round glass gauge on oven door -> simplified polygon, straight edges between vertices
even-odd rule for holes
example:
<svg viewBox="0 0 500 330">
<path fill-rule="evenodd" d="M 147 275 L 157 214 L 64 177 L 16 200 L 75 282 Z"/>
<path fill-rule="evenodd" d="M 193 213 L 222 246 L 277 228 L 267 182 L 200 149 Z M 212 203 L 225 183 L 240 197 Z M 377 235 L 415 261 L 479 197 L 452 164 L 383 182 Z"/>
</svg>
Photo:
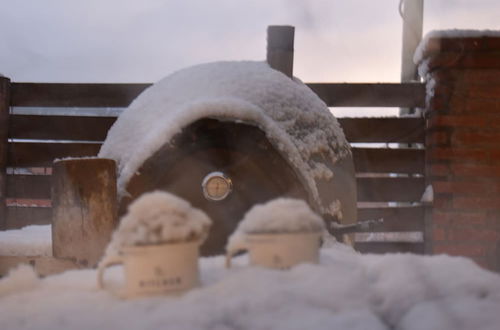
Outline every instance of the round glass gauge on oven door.
<svg viewBox="0 0 500 330">
<path fill-rule="evenodd" d="M 211 172 L 203 179 L 202 184 L 202 190 L 204 195 L 206 199 L 214 201 L 220 201 L 225 199 L 231 192 L 233 187 L 231 179 L 225 174 L 221 172 Z"/>
</svg>

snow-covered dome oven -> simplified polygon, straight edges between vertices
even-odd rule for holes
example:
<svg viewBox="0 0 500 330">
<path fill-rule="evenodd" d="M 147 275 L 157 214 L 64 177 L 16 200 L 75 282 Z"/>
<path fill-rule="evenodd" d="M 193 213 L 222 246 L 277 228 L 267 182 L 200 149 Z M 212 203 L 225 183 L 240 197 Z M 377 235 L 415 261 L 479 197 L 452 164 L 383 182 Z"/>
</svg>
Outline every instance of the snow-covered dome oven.
<svg viewBox="0 0 500 330">
<path fill-rule="evenodd" d="M 323 215 L 327 214 L 346 224 L 356 222 L 356 193 L 354 171 L 351 151 L 340 126 L 325 104 L 304 84 L 272 69 L 265 62 L 219 62 L 195 66 L 177 72 L 165 78 L 144 91 L 120 116 L 109 132 L 98 156 L 115 159 L 118 167 L 118 187 L 121 214 L 125 211 L 128 204 L 144 192 L 160 189 L 171 192 L 190 201 L 194 206 L 204 210 L 214 222 L 210 236 L 202 249 L 204 255 L 221 252 L 226 240 L 246 211 L 254 205 L 281 196 L 305 199 L 315 211 Z"/>
</svg>

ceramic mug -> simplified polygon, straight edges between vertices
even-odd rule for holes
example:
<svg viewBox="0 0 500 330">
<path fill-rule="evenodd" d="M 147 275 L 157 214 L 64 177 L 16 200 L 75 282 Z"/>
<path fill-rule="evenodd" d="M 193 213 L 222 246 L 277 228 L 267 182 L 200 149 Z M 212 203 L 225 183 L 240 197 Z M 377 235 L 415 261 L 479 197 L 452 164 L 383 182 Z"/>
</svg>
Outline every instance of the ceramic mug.
<svg viewBox="0 0 500 330">
<path fill-rule="evenodd" d="M 107 267 L 119 264 L 124 264 L 125 282 L 124 288 L 115 293 L 122 298 L 131 298 L 145 296 L 179 294 L 199 285 L 199 275 L 198 262 L 200 241 L 188 241 L 190 242 L 171 243 L 156 245 L 133 246 L 123 247 L 120 251 L 118 255 L 111 256 L 107 256 L 99 263 L 97 274 L 99 288 L 105 288 L 104 281 L 104 273 Z"/>
<path fill-rule="evenodd" d="M 253 265 L 276 269 L 288 269 L 300 263 L 318 263 L 319 259 L 319 250 L 322 236 L 320 232 L 302 232 L 298 233 L 244 234 L 241 241 L 226 252 L 226 267 L 231 267 L 231 259 L 238 251 L 248 251 L 249 255 L 250 264 Z"/>
</svg>

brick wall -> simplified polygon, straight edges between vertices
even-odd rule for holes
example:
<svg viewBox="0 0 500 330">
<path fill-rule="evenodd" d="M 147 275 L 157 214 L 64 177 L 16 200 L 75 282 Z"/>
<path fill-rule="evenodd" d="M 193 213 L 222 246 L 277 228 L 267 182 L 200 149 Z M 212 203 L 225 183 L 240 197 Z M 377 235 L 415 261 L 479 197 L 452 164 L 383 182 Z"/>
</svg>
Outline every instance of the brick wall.
<svg viewBox="0 0 500 330">
<path fill-rule="evenodd" d="M 428 87 L 426 114 L 427 124 L 426 145 L 427 177 L 434 190 L 434 203 L 429 220 L 429 251 L 436 254 L 442 253 L 471 257 L 480 265 L 493 270 L 500 271 L 500 37 L 477 37 L 461 38 L 437 37 L 428 39 L 420 66 Z"/>
</svg>

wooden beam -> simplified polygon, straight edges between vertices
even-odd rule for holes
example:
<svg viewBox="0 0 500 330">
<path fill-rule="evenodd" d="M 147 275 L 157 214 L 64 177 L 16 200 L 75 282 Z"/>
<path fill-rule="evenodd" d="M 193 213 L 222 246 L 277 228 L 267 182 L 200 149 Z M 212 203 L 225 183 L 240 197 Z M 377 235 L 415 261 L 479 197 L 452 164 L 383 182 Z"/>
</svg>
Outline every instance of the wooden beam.
<svg viewBox="0 0 500 330">
<path fill-rule="evenodd" d="M 101 146 L 101 143 L 52 143 L 26 142 L 15 142 L 10 144 L 9 150 L 9 161 L 8 166 L 13 167 L 33 167 L 42 166 L 51 167 L 54 158 L 77 157 L 96 156 Z"/>
<path fill-rule="evenodd" d="M 379 202 L 388 201 L 411 202 L 420 201 L 424 188 L 424 177 L 409 178 L 393 177 L 357 177 L 357 186 L 358 200 L 362 201 Z M 8 175 L 7 185 L 8 189 L 8 197 L 14 199 L 51 199 L 51 176 L 47 175 Z"/>
<path fill-rule="evenodd" d="M 421 149 L 401 149 L 379 148 L 352 148 L 356 172 L 369 173 L 411 173 L 424 174 L 424 162 L 425 150 Z M 50 166 L 54 158 L 94 156 L 98 153 L 101 144 L 97 143 L 93 144 L 81 143 L 11 143 L 9 150 L 9 166 L 16 167 Z"/>
<path fill-rule="evenodd" d="M 44 83 L 11 83 L 11 106 L 54 107 L 127 107 L 135 97 L 152 84 L 66 84 Z M 328 106 L 347 107 L 425 107 L 425 85 L 420 83 L 306 83 Z"/>
<path fill-rule="evenodd" d="M 271 68 L 281 72 L 291 78 L 293 77 L 294 40 L 294 26 L 269 26 L 267 30 L 267 61 Z"/>
<path fill-rule="evenodd" d="M 7 229 L 18 229 L 26 226 L 35 224 L 38 225 L 44 225 L 51 224 L 52 214 L 52 207 L 30 207 L 8 206 L 7 209 Z"/>
<path fill-rule="evenodd" d="M 47 175 L 7 175 L 7 197 L 10 199 L 14 198 L 31 199 L 50 199 L 51 197 L 50 193 L 51 187 L 51 176 Z"/>
<path fill-rule="evenodd" d="M 425 187 L 425 182 L 423 177 L 414 178 L 394 177 L 382 178 L 357 178 L 357 186 L 358 202 L 419 202 L 424 191 Z"/>
<path fill-rule="evenodd" d="M 9 123 L 10 101 L 10 80 L 7 78 L 0 75 L 0 230 L 5 229 L 7 224 L 6 213 L 6 174 L 8 151 L 8 133 Z"/>
<path fill-rule="evenodd" d="M 362 253 L 384 254 L 387 253 L 403 253 L 424 254 L 424 243 L 418 243 L 396 242 L 356 242 L 354 248 L 358 251 Z"/>
<path fill-rule="evenodd" d="M 425 212 L 424 207 L 396 207 L 374 208 L 358 208 L 358 217 L 359 221 L 379 219 L 382 218 L 384 219 L 383 223 L 366 230 L 366 232 L 393 232 L 416 231 L 424 231 L 424 214 Z"/>
<path fill-rule="evenodd" d="M 422 108 L 425 107 L 425 96 L 426 94 L 425 85 L 421 83 L 327 83 L 310 83 L 306 84 L 330 107 L 418 107 Z"/>
<path fill-rule="evenodd" d="M 29 115 L 11 115 L 10 124 L 9 137 L 13 139 L 57 140 L 90 141 L 96 141 L 100 142 L 104 141 L 110 128 L 116 120 L 116 117 L 102 117 L 80 116 L 51 116 Z"/>
<path fill-rule="evenodd" d="M 352 148 L 354 162 L 356 173 L 390 173 L 413 174 L 424 174 L 425 170 L 425 149 L 400 149 L 396 148 L 392 149 L 386 148 Z"/>
<path fill-rule="evenodd" d="M 145 89 L 152 84 L 91 84 L 81 83 L 77 84 L 61 83 L 12 83 L 11 106 L 57 107 L 126 107 Z"/>
<path fill-rule="evenodd" d="M 65 116 L 15 115 L 11 115 L 9 122 L 9 138 L 18 139 L 57 140 L 72 140 L 103 141 L 106 137 L 108 131 L 115 121 L 116 117 Z M 361 142 L 402 143 L 424 143 L 425 120 L 421 118 L 339 118 L 338 120 L 343 129 L 347 139 L 351 143 Z"/>
<path fill-rule="evenodd" d="M 425 143 L 425 120 L 422 118 L 339 118 L 338 120 L 346 136 L 347 140 L 351 143 Z"/>
</svg>

